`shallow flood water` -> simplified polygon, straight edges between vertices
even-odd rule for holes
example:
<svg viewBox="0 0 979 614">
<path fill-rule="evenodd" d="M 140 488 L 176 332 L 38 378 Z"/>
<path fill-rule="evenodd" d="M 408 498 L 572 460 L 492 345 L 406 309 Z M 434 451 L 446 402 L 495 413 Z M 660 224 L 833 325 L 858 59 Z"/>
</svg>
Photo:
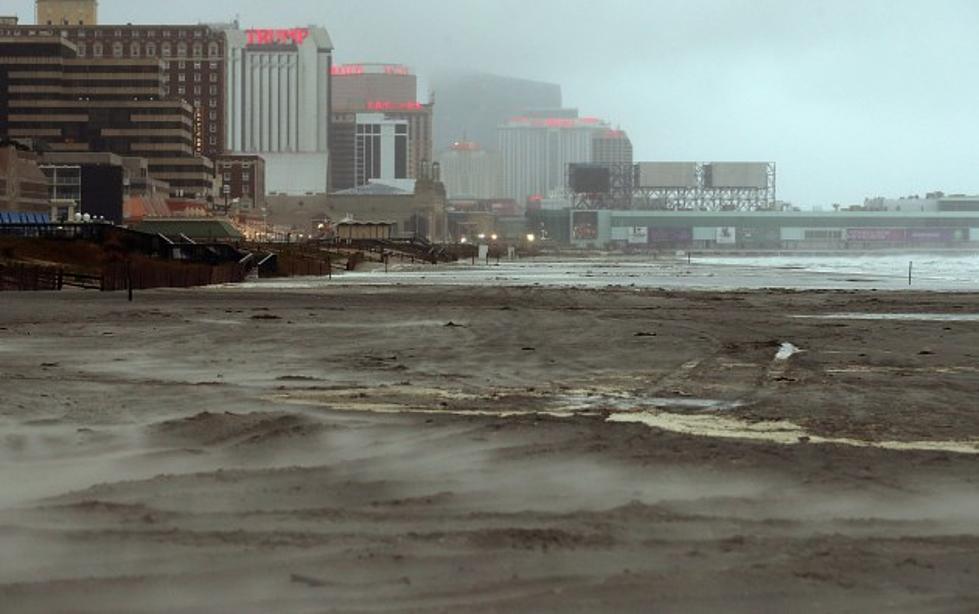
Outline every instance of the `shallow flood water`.
<svg viewBox="0 0 979 614">
<path fill-rule="evenodd" d="M 337 284 L 365 286 L 371 285 L 508 287 L 641 288 L 657 288 L 703 290 L 759 289 L 766 288 L 892 290 L 970 291 L 979 288 L 979 256 L 910 256 L 723 258 L 693 258 L 691 262 L 671 256 L 658 258 L 609 256 L 566 260 L 532 259 L 473 265 L 467 262 L 435 266 L 396 266 L 386 273 L 382 270 L 337 274 L 332 281 L 321 278 L 299 278 L 251 282 L 238 286 L 247 288 L 309 290 Z M 915 259 L 915 269 L 912 286 L 908 284 L 908 263 Z"/>
</svg>

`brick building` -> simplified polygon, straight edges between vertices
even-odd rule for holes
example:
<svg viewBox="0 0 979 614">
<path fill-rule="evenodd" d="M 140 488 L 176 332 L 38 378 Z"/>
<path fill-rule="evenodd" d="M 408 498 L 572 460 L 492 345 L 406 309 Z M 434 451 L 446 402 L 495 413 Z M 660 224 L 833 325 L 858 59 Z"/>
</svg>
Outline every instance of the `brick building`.
<svg viewBox="0 0 979 614">
<path fill-rule="evenodd" d="M 239 208 L 252 209 L 264 207 L 266 202 L 266 174 L 265 161 L 261 156 L 244 154 L 227 154 L 217 158 L 216 167 L 218 181 L 221 186 L 218 198 L 218 203 L 223 203 L 226 196 L 229 201 L 238 201 Z"/>
</svg>

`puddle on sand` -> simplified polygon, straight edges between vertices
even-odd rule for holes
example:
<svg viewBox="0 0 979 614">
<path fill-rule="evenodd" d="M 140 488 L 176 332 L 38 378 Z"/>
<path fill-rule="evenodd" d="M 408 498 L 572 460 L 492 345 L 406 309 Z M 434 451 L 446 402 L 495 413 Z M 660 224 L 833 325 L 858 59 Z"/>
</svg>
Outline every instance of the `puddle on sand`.
<svg viewBox="0 0 979 614">
<path fill-rule="evenodd" d="M 509 408 L 456 409 L 432 406 L 439 399 L 473 400 L 490 401 L 494 398 L 431 388 L 408 390 L 402 389 L 382 389 L 374 392 L 371 397 L 362 397 L 363 390 L 298 392 L 276 395 L 271 400 L 290 404 L 324 408 L 344 412 L 361 412 L 379 414 L 408 414 L 506 418 L 532 416 L 545 416 L 566 419 L 578 417 L 605 417 L 608 423 L 636 423 L 678 434 L 714 438 L 754 441 L 784 445 L 825 444 L 902 451 L 924 451 L 969 454 L 979 454 L 979 440 L 965 441 L 871 441 L 814 435 L 801 426 L 788 421 L 772 421 L 750 422 L 725 413 L 748 404 L 738 401 L 668 397 L 643 397 L 624 392 L 571 391 L 564 394 L 537 393 L 534 397 L 540 401 L 539 405 L 516 410 Z M 501 405 L 507 405 L 507 394 L 495 398 Z"/>
<path fill-rule="evenodd" d="M 787 421 L 750 422 L 731 417 L 712 414 L 706 415 L 684 415 L 671 413 L 648 412 L 617 413 L 610 416 L 606 421 L 616 423 L 640 423 L 655 428 L 675 433 L 716 438 L 749 440 L 786 445 L 795 445 L 805 442 L 809 444 L 828 444 L 901 451 L 928 451 L 967 454 L 979 454 L 979 441 L 867 441 L 848 438 L 832 438 L 813 435 L 800 426 Z"/>
<path fill-rule="evenodd" d="M 854 320 L 910 321 L 949 322 L 968 322 L 979 321 L 979 314 L 920 313 L 840 313 L 838 314 L 816 315 L 796 315 L 791 317 L 798 319 L 806 319 L 829 320 L 839 319 Z"/>
</svg>

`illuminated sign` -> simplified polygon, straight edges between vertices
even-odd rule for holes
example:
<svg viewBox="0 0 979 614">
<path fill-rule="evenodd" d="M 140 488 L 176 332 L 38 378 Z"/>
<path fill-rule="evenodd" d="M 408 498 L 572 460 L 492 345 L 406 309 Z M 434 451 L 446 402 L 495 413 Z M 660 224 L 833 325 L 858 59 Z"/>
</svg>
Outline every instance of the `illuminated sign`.
<svg viewBox="0 0 979 614">
<path fill-rule="evenodd" d="M 347 76 L 358 76 L 368 74 L 380 74 L 394 76 L 411 76 L 410 68 L 400 65 L 364 64 L 347 64 L 345 65 L 336 65 L 331 68 L 331 75 L 340 77 Z"/>
<path fill-rule="evenodd" d="M 567 128 L 596 127 L 602 125 L 602 120 L 593 117 L 579 118 L 531 118 L 530 117 L 514 117 L 510 119 L 510 124 L 521 124 L 536 127 L 559 128 Z"/>
<path fill-rule="evenodd" d="M 363 75 L 365 72 L 363 66 L 359 65 L 337 65 L 332 67 L 331 72 L 332 76 L 350 76 Z"/>
<path fill-rule="evenodd" d="M 403 102 L 381 101 L 369 101 L 367 104 L 367 109 L 371 111 L 413 111 L 422 110 L 423 106 L 420 102 Z"/>
<path fill-rule="evenodd" d="M 253 46 L 276 45 L 289 45 L 294 44 L 300 47 L 309 35 L 309 28 L 294 28 L 292 29 L 251 29 L 246 31 L 248 45 Z"/>
</svg>

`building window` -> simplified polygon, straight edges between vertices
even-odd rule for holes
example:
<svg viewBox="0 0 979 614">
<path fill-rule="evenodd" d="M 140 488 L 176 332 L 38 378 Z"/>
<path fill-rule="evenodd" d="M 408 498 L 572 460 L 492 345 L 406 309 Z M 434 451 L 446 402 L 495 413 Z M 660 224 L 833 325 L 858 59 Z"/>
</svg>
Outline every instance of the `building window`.
<svg viewBox="0 0 979 614">
<path fill-rule="evenodd" d="M 171 55 L 171 44 L 168 42 L 164 42 L 161 48 L 163 57 L 170 57 Z"/>
<path fill-rule="evenodd" d="M 77 44 L 78 50 L 78 54 L 80 57 L 84 57 L 86 53 L 86 44 L 81 42 Z"/>
<path fill-rule="evenodd" d="M 218 81 L 218 75 L 215 73 L 210 73 L 209 78 L 210 82 L 215 83 Z"/>
<path fill-rule="evenodd" d="M 149 57 L 156 57 L 156 44 L 151 42 L 146 45 L 146 55 Z"/>
<path fill-rule="evenodd" d="M 242 175 L 242 180 L 245 181 L 250 181 L 251 177 L 250 172 L 243 172 Z"/>
<path fill-rule="evenodd" d="M 217 121 L 217 112 L 213 110 L 209 112 L 209 119 L 213 121 Z"/>
<path fill-rule="evenodd" d="M 223 179 L 225 183 L 227 183 L 231 181 L 231 173 L 226 171 L 223 175 Z"/>
<path fill-rule="evenodd" d="M 182 42 L 177 44 L 177 53 L 178 57 L 185 58 L 187 55 L 187 44 Z"/>
<path fill-rule="evenodd" d="M 220 67 L 219 66 L 217 62 L 209 62 L 209 68 L 212 70 L 216 70 Z"/>
<path fill-rule="evenodd" d="M 100 42 L 93 43 L 92 52 L 93 57 L 100 58 L 103 54 L 103 48 Z"/>
<path fill-rule="evenodd" d="M 209 131 L 212 133 L 216 133 L 217 131 L 217 126 L 214 124 L 210 124 L 209 127 Z"/>
<path fill-rule="evenodd" d="M 184 60 L 180 60 L 178 63 L 178 67 L 181 71 L 182 70 L 186 69 L 186 63 Z"/>
<path fill-rule="evenodd" d="M 217 138 L 213 136 L 212 135 L 209 139 L 209 143 L 213 146 L 217 144 Z"/>
<path fill-rule="evenodd" d="M 195 70 L 200 70 L 202 66 L 202 63 L 200 62 L 194 62 L 194 64 L 193 66 Z"/>
<path fill-rule="evenodd" d="M 217 95 L 217 86 L 210 86 L 209 91 L 210 95 L 213 96 Z"/>
<path fill-rule="evenodd" d="M 195 43 L 193 46 L 193 54 L 195 58 L 197 57 L 201 57 L 203 54 L 203 45 L 200 43 Z"/>
<path fill-rule="evenodd" d="M 202 80 L 202 75 L 199 73 L 195 73 L 194 76 L 194 81 L 197 82 L 201 82 Z"/>
<path fill-rule="evenodd" d="M 182 83 L 183 81 L 184 83 L 186 79 L 186 75 L 183 73 L 178 73 L 178 81 Z"/>
<path fill-rule="evenodd" d="M 171 31 L 167 30 L 166 29 L 163 33 L 163 37 L 166 38 L 170 38 L 171 36 Z"/>
<path fill-rule="evenodd" d="M 212 107 L 217 107 L 217 99 L 213 98 L 211 98 L 209 104 Z"/>
<path fill-rule="evenodd" d="M 208 47 L 208 53 L 209 57 L 217 57 L 219 54 L 219 46 L 216 42 L 211 42 Z"/>
<path fill-rule="evenodd" d="M 118 38 L 122 36 L 122 30 L 117 29 L 117 30 L 114 31 L 114 35 L 117 39 Z"/>
<path fill-rule="evenodd" d="M 179 86 L 178 89 L 178 94 L 181 95 L 185 95 L 186 91 L 185 87 L 183 86 Z"/>
<path fill-rule="evenodd" d="M 123 57 L 124 51 L 122 42 L 113 43 L 113 57 L 118 58 Z"/>
<path fill-rule="evenodd" d="M 246 185 L 242 185 L 242 194 L 245 195 L 250 195 L 250 186 Z"/>
<path fill-rule="evenodd" d="M 136 42 L 131 43 L 130 52 L 131 57 L 137 58 L 140 57 L 140 44 Z"/>
</svg>

